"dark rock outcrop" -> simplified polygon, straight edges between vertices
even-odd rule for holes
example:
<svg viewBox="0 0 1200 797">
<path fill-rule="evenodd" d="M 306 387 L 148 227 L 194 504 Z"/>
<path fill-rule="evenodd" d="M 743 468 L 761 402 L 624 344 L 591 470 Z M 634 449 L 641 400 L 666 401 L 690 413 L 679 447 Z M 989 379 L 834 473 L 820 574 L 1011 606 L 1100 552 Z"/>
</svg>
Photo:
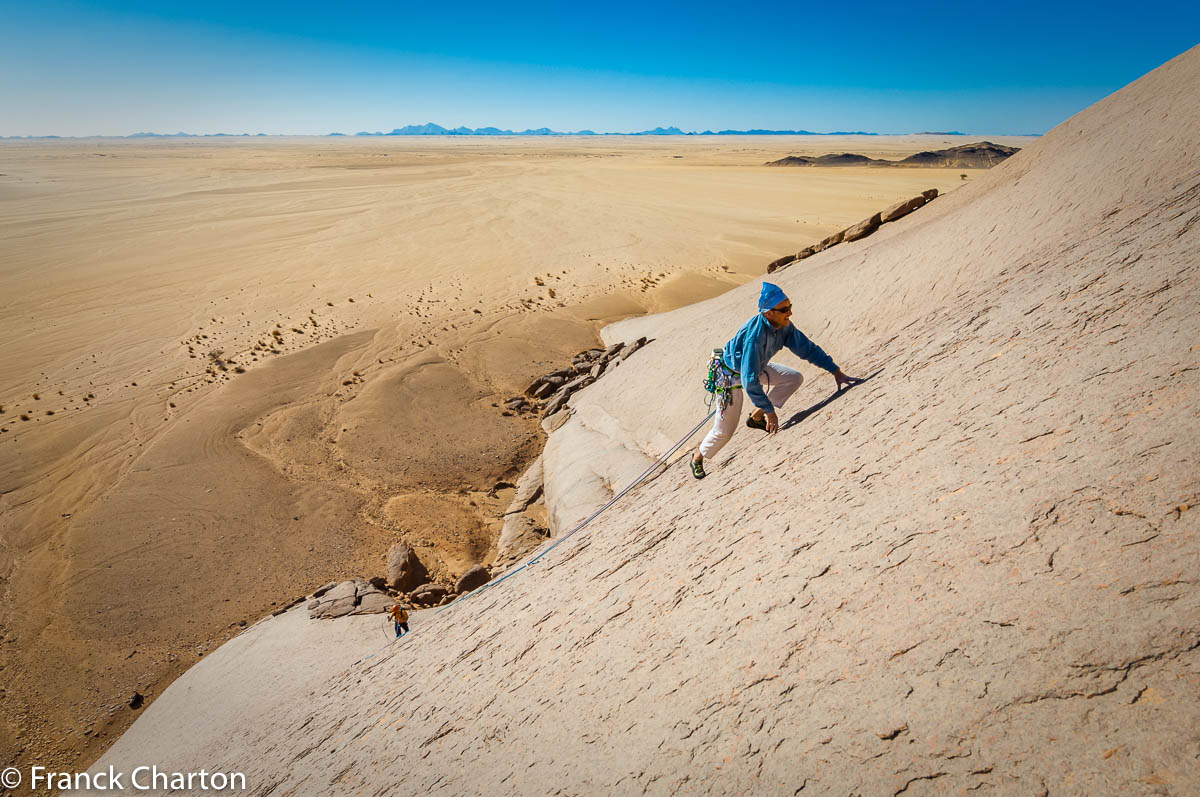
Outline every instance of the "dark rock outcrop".
<svg viewBox="0 0 1200 797">
<path fill-rule="evenodd" d="M 766 269 L 767 273 L 772 273 L 781 267 L 788 265 L 797 259 L 797 255 L 793 254 L 791 255 L 787 255 L 771 262 Z"/>
<path fill-rule="evenodd" d="M 814 157 L 800 156 L 790 156 L 774 161 L 768 162 L 764 165 L 771 166 L 874 166 L 878 165 L 887 166 L 894 164 L 890 161 L 875 159 L 863 155 L 851 153 L 833 153 Z"/>
<path fill-rule="evenodd" d="M 824 239 L 813 246 L 814 253 L 823 251 L 842 242 L 846 231 L 842 230 Z"/>
<path fill-rule="evenodd" d="M 900 166 L 916 166 L 942 168 L 991 168 L 1016 153 L 1020 149 L 984 141 L 973 144 L 959 146 L 941 150 L 920 152 L 898 161 Z"/>
<path fill-rule="evenodd" d="M 807 247 L 794 255 L 788 255 L 767 265 L 767 274 L 787 267 L 792 263 L 808 257 L 845 241 L 854 241 L 866 237 L 875 231 L 883 224 L 900 218 L 925 204 L 938 196 L 938 189 L 928 189 L 919 196 L 897 203 L 882 211 L 877 213 L 853 226 L 834 234 L 815 244 Z"/>
<path fill-rule="evenodd" d="M 540 414 L 544 418 L 554 415 L 563 409 L 572 394 L 592 383 L 648 342 L 644 337 L 630 344 L 620 342 L 612 344 L 604 349 L 593 348 L 580 352 L 573 357 L 571 366 L 550 373 L 534 379 L 526 389 L 523 397 L 511 397 L 504 402 L 505 412 L 525 412 L 537 410 L 540 405 Z"/>
<path fill-rule="evenodd" d="M 817 156 L 789 156 L 765 163 L 766 166 L 785 166 L 800 167 L 823 166 L 858 166 L 952 168 L 991 168 L 1016 153 L 1020 149 L 985 141 L 939 150 L 920 152 L 897 161 L 877 159 L 854 153 L 834 153 Z"/>
<path fill-rule="evenodd" d="M 854 241 L 868 236 L 878 229 L 881 223 L 881 214 L 877 213 L 845 230 L 843 238 L 844 241 Z"/>
</svg>

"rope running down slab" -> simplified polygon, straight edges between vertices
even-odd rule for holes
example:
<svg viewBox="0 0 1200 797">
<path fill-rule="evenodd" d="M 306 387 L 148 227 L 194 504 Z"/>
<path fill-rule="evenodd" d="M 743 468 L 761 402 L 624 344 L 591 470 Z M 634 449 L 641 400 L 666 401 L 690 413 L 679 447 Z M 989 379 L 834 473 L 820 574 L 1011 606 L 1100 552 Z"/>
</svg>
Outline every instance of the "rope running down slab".
<svg viewBox="0 0 1200 797">
<path fill-rule="evenodd" d="M 438 614 L 480 594 L 517 575 L 536 563 L 565 541 L 582 530 L 595 519 L 647 479 L 654 471 L 660 467 L 704 426 L 716 412 L 716 408 L 709 413 L 666 452 L 612 498 L 569 531 L 562 535 L 542 551 L 517 568 L 444 606 L 440 607 L 434 614 Z M 350 665 L 354 666 L 375 657 L 381 651 L 377 651 Z M 390 646 L 401 638 L 396 638 L 379 650 Z M 411 631 L 402 636 L 407 637 L 413 635 Z"/>
</svg>

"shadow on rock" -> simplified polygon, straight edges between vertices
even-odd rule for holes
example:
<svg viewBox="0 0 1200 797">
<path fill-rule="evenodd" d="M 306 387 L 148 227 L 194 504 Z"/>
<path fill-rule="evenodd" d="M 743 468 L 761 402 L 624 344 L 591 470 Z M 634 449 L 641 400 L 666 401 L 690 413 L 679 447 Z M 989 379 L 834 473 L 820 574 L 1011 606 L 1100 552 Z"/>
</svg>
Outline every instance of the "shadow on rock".
<svg viewBox="0 0 1200 797">
<path fill-rule="evenodd" d="M 798 425 L 814 414 L 823 409 L 837 399 L 859 386 L 855 385 L 834 393 L 817 403 L 795 414 L 779 425 L 781 431 Z M 881 373 L 883 369 L 880 369 L 859 381 L 859 385 L 866 383 Z"/>
</svg>

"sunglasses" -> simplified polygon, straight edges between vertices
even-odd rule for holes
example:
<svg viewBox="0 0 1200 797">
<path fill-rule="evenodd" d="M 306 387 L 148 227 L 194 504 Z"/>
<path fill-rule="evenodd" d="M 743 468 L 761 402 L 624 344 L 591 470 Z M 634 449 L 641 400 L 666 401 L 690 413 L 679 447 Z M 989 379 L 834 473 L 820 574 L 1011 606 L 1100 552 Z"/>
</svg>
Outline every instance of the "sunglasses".
<svg viewBox="0 0 1200 797">
<path fill-rule="evenodd" d="M 793 305 L 789 304 L 782 307 L 772 308 L 773 311 L 782 314 L 787 314 L 792 312 L 792 306 Z"/>
</svg>

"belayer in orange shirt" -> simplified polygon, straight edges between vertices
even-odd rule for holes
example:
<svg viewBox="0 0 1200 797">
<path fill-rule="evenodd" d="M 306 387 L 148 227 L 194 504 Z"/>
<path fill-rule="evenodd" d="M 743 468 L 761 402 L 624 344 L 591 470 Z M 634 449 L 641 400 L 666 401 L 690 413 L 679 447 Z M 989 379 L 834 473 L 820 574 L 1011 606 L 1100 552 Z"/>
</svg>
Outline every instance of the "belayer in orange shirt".
<svg viewBox="0 0 1200 797">
<path fill-rule="evenodd" d="M 395 633 L 397 639 L 409 632 L 408 619 L 408 613 L 404 607 L 397 602 L 390 610 L 388 615 L 394 622 Z"/>
</svg>

